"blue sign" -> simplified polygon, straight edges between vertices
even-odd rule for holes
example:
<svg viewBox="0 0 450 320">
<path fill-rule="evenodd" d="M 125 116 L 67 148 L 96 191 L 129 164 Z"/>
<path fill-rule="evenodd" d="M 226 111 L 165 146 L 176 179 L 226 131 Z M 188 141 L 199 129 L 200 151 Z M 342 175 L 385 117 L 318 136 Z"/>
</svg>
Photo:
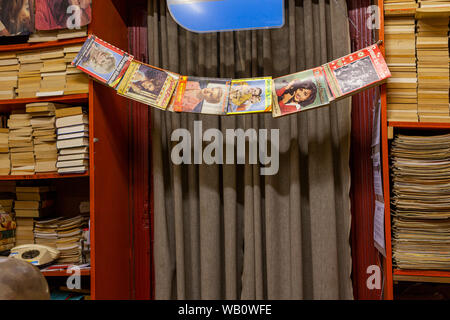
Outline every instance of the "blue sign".
<svg viewBox="0 0 450 320">
<path fill-rule="evenodd" d="M 283 0 L 167 0 L 169 10 L 172 16 L 177 23 L 184 28 L 190 31 L 199 33 L 206 32 L 228 31 L 248 29 L 271 28 L 279 28 L 283 26 L 284 22 L 284 5 Z"/>
</svg>

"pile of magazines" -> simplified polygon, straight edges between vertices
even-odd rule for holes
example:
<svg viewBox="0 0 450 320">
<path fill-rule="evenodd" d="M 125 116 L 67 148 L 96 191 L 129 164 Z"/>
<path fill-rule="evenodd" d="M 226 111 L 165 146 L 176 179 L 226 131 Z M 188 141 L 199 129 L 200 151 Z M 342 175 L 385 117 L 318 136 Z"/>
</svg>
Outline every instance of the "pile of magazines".
<svg viewBox="0 0 450 320">
<path fill-rule="evenodd" d="M 383 82 L 391 75 L 379 48 L 376 44 L 315 68 L 273 79 L 269 77 L 242 79 L 230 79 L 184 76 L 134 60 L 133 56 L 92 35 L 90 35 L 72 64 L 102 83 L 116 89 L 118 94 L 160 109 L 176 112 L 190 112 L 220 115 L 265 112 L 271 112 L 276 117 L 328 105 L 334 100 L 344 98 Z"/>
</svg>

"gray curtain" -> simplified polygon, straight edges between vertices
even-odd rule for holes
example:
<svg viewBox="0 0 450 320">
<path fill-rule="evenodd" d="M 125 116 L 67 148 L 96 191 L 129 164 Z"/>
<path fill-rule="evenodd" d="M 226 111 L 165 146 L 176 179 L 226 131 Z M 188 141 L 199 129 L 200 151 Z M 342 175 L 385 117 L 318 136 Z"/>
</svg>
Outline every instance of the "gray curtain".
<svg viewBox="0 0 450 320">
<path fill-rule="evenodd" d="M 155 287 L 156 299 L 352 299 L 350 233 L 351 217 L 349 201 L 350 98 L 326 107 L 275 119 L 269 114 L 260 115 L 216 116 L 172 113 L 153 109 L 151 126 L 154 197 L 154 237 Z M 239 78 L 259 76 L 280 76 L 314 67 L 350 52 L 350 43 L 345 0 L 285 1 L 286 11 L 284 28 L 279 29 L 202 34 L 191 33 L 178 26 L 171 17 L 164 0 L 149 0 L 148 24 L 149 50 L 149 63 L 183 75 Z M 202 120 L 203 132 L 209 128 L 218 128 L 224 132 L 228 128 L 280 128 L 280 166 L 278 174 L 271 176 L 259 175 L 259 165 L 174 165 L 171 161 L 171 132 L 177 128 L 186 128 L 193 132 L 194 120 Z"/>
</svg>

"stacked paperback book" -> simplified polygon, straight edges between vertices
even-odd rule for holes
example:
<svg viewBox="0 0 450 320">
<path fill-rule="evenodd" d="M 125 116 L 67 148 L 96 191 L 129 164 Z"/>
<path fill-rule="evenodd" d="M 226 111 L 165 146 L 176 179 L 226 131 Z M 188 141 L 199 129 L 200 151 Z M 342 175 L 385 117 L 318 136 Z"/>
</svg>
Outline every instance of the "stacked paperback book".
<svg viewBox="0 0 450 320">
<path fill-rule="evenodd" d="M 450 122 L 449 103 L 449 79 L 448 56 L 448 26 L 449 20 L 447 16 L 446 18 L 423 19 L 417 20 L 417 58 L 418 80 L 418 114 L 421 122 Z"/>
<path fill-rule="evenodd" d="M 58 156 L 56 165 L 58 169 L 58 173 L 82 173 L 88 170 L 89 166 L 89 127 L 88 116 L 83 107 L 79 106 L 74 107 L 56 108 L 57 142 Z"/>
<path fill-rule="evenodd" d="M 0 100 L 7 99 L 11 99 L 15 98 L 15 91 L 18 86 L 18 78 L 19 62 L 17 56 L 15 52 L 9 52 L 5 53 L 0 53 Z"/>
<path fill-rule="evenodd" d="M 393 236 L 392 243 L 394 264 L 400 269 L 431 269 L 450 270 L 450 159 L 449 155 L 450 145 L 450 134 L 434 136 L 417 136 L 397 135 L 392 144 L 391 154 L 392 158 L 392 232 Z"/>
<path fill-rule="evenodd" d="M 0 128 L 0 175 L 9 175 L 10 173 L 11 163 L 10 159 L 9 144 L 9 129 L 7 128 Z"/>
<path fill-rule="evenodd" d="M 385 16 L 385 36 L 386 62 L 391 72 L 391 76 L 387 81 L 387 117 L 388 121 L 411 121 L 418 122 L 417 107 L 417 85 L 416 62 L 415 35 L 415 23 L 414 16 Z"/>
<path fill-rule="evenodd" d="M 28 42 L 32 43 L 41 42 L 55 41 L 75 38 L 87 36 L 87 26 L 79 29 L 71 29 L 49 30 L 45 30 L 37 31 L 29 36 Z"/>
<path fill-rule="evenodd" d="M 65 218 L 61 217 L 43 220 L 41 219 L 35 221 L 35 226 L 34 230 L 35 240 L 36 244 L 41 244 L 53 247 L 59 250 L 60 255 L 56 263 L 61 264 L 77 264 L 83 262 L 82 255 L 82 239 L 83 229 L 87 226 L 89 218 L 85 216 L 80 215 L 70 218 Z"/>
<path fill-rule="evenodd" d="M 33 142 L 33 149 L 35 161 L 35 173 L 52 172 L 57 172 L 56 163 L 57 159 L 56 138 L 55 115 L 55 104 L 47 102 L 41 102 L 37 103 L 26 104 L 26 113 L 32 116 L 30 121 L 33 131 L 32 130 Z"/>
<path fill-rule="evenodd" d="M 31 175 L 35 173 L 35 162 L 33 150 L 33 145 L 31 119 L 31 115 L 24 113 L 13 113 L 8 120 L 9 134 L 9 146 L 11 161 L 11 175 Z"/>
<path fill-rule="evenodd" d="M 385 17 L 389 17 L 410 16 L 414 16 L 416 12 L 417 4 L 415 0 L 384 0 L 384 13 Z"/>
</svg>

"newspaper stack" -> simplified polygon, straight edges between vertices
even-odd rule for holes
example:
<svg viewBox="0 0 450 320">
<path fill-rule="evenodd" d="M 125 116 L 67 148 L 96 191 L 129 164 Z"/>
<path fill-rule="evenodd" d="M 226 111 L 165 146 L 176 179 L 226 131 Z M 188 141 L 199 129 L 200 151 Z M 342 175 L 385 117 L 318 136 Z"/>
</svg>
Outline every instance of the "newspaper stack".
<svg viewBox="0 0 450 320">
<path fill-rule="evenodd" d="M 23 113 L 12 113 L 8 119 L 9 135 L 9 143 L 11 162 L 11 175 L 31 175 L 35 173 L 35 162 L 33 150 L 31 115 Z"/>
<path fill-rule="evenodd" d="M 431 269 L 450 270 L 450 140 L 450 134 L 434 136 L 415 136 L 397 135 L 393 141 L 391 153 L 392 159 L 392 181 L 393 185 L 392 210 L 392 226 L 393 238 L 392 242 L 394 263 L 400 269 Z"/>
<path fill-rule="evenodd" d="M 47 102 L 41 102 L 37 103 L 26 104 L 26 112 L 32 116 L 31 121 L 30 120 L 33 130 L 33 140 L 35 163 L 36 161 L 35 169 L 36 173 L 51 172 L 57 172 L 56 163 L 57 159 L 56 138 L 55 115 L 55 104 Z"/>
<path fill-rule="evenodd" d="M 61 218 L 52 218 L 48 219 L 44 219 L 34 220 L 34 237 L 35 243 L 52 247 L 56 248 L 57 235 L 56 230 L 58 227 L 58 222 Z"/>
<path fill-rule="evenodd" d="M 9 148 L 9 129 L 7 128 L 0 128 L 0 175 L 9 175 L 11 166 Z"/>
<path fill-rule="evenodd" d="M 82 263 L 82 248 L 81 244 L 83 228 L 87 223 L 86 219 L 81 215 L 71 218 L 61 219 L 58 224 L 57 232 L 58 238 L 56 242 L 56 247 L 60 252 L 60 256 L 56 263 L 62 264 L 67 263 L 71 263 L 75 264 Z"/>
</svg>

